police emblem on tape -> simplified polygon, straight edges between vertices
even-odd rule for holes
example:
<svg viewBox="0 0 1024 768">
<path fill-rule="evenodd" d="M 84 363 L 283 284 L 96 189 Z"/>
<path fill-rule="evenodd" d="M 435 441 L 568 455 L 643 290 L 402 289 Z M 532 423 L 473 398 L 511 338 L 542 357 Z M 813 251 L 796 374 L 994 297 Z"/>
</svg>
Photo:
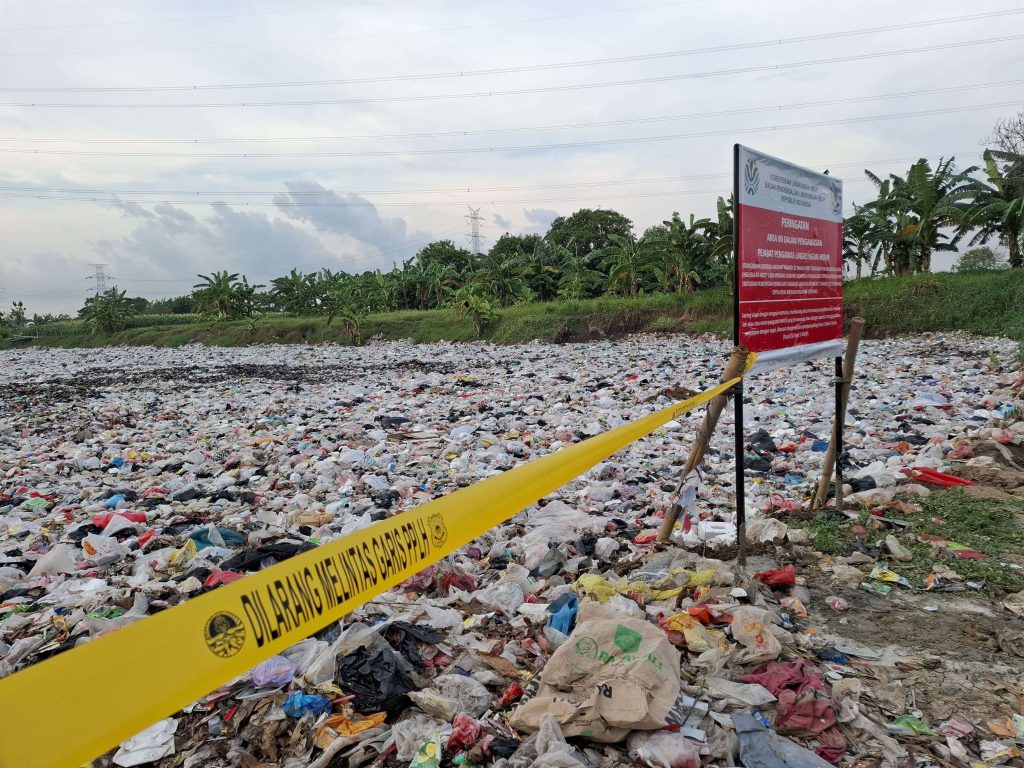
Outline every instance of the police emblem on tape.
<svg viewBox="0 0 1024 768">
<path fill-rule="evenodd" d="M 245 627 L 239 617 L 229 612 L 218 612 L 211 617 L 206 624 L 204 634 L 205 642 L 212 653 L 221 658 L 228 658 L 236 654 L 243 647 L 245 640 Z"/>
<path fill-rule="evenodd" d="M 428 519 L 428 524 L 430 532 L 432 544 L 436 548 L 443 546 L 447 540 L 448 535 L 443 516 L 439 513 L 433 513 Z"/>
</svg>

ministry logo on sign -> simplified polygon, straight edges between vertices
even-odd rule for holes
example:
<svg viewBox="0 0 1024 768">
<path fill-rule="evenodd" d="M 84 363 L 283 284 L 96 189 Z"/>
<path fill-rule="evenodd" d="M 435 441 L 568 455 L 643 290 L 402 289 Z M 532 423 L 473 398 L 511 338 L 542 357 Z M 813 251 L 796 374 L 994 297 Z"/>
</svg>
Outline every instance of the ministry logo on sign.
<svg viewBox="0 0 1024 768">
<path fill-rule="evenodd" d="M 843 203 L 842 200 L 842 191 L 840 182 L 832 179 L 830 187 L 832 211 L 834 215 L 841 216 Z"/>
<path fill-rule="evenodd" d="M 754 158 L 749 158 L 746 163 L 744 169 L 744 187 L 747 194 L 752 196 L 756 194 L 759 188 L 759 171 L 757 163 Z"/>
</svg>

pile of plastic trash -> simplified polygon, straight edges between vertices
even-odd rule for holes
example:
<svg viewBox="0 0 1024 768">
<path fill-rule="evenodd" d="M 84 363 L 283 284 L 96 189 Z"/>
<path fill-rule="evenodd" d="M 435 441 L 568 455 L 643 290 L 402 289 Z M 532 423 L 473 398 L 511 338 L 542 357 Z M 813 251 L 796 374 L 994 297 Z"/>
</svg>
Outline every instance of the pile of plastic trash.
<svg viewBox="0 0 1024 768">
<path fill-rule="evenodd" d="M 732 414 L 727 409 L 687 501 L 687 514 L 669 545 L 654 542 L 702 413 L 688 414 L 602 463 L 561 490 L 330 627 L 125 742 L 96 766 L 485 766 L 786 766 L 1019 763 L 1024 717 L 1012 715 L 1009 736 L 988 738 L 969 721 L 926 724 L 911 712 L 895 723 L 882 718 L 867 691 L 863 658 L 895 677 L 900 666 L 808 625 L 806 606 L 817 600 L 792 565 L 743 574 L 734 566 Z M 613 343 L 505 347 L 392 343 L 356 349 L 335 347 L 30 350 L 3 353 L 0 387 L 7 407 L 0 428 L 0 677 L 402 511 L 636 418 L 717 383 L 728 349 L 719 338 L 639 338 Z M 922 470 L 942 471 L 968 435 L 1019 446 L 1024 426 L 1012 423 L 1013 400 L 998 389 L 1012 379 L 1013 342 L 948 335 L 863 342 L 846 430 L 848 502 L 879 503 L 916 488 Z M 762 513 L 799 507 L 813 491 L 832 425 L 831 361 L 816 361 L 751 379 L 746 384 L 748 507 L 750 541 L 807 544 L 806 534 Z"/>
</svg>

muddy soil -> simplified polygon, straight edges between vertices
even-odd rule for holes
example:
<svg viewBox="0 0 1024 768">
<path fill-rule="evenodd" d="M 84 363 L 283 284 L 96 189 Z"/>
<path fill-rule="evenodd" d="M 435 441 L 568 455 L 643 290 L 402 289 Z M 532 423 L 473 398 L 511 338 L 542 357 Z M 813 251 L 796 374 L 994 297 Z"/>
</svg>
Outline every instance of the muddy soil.
<svg viewBox="0 0 1024 768">
<path fill-rule="evenodd" d="M 803 570 L 814 599 L 808 607 L 808 624 L 826 635 L 855 641 L 879 653 L 876 659 L 851 657 L 851 664 L 864 671 L 867 698 L 894 718 L 909 711 L 920 710 L 925 721 L 935 725 L 957 714 L 977 724 L 1024 711 L 1024 659 L 999 639 L 1013 636 L 1024 627 L 1024 620 L 996 603 L 982 597 L 920 594 L 894 591 L 886 597 L 837 584 L 831 577 L 809 568 Z M 846 612 L 835 612 L 823 597 L 838 596 L 850 606 Z"/>
</svg>

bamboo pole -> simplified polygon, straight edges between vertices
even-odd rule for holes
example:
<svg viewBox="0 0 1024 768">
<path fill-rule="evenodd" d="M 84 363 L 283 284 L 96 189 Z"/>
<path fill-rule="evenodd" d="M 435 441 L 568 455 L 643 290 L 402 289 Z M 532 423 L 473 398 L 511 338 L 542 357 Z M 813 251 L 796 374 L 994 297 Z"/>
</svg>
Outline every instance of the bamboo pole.
<svg viewBox="0 0 1024 768">
<path fill-rule="evenodd" d="M 846 352 L 843 359 L 842 374 L 842 389 L 841 404 L 834 424 L 829 446 L 822 468 L 822 473 L 812 505 L 812 510 L 824 508 L 828 491 L 836 465 L 836 450 L 842 425 L 839 415 L 845 420 L 851 385 L 855 369 L 856 357 L 865 322 L 863 318 L 856 317 L 851 320 L 847 341 Z M 842 492 L 841 487 L 837 499 L 838 504 Z"/>
<path fill-rule="evenodd" d="M 672 507 L 667 511 L 658 535 L 657 541 L 666 541 L 670 538 L 676 522 L 682 510 L 678 503 L 679 495 L 690 472 L 702 462 L 710 440 L 722 412 L 728 401 L 728 396 L 723 394 L 715 397 L 709 403 L 703 420 L 679 478 Z M 738 346 L 733 348 L 721 379 L 723 383 L 740 376 L 743 372 L 749 354 L 746 348 Z"/>
</svg>

